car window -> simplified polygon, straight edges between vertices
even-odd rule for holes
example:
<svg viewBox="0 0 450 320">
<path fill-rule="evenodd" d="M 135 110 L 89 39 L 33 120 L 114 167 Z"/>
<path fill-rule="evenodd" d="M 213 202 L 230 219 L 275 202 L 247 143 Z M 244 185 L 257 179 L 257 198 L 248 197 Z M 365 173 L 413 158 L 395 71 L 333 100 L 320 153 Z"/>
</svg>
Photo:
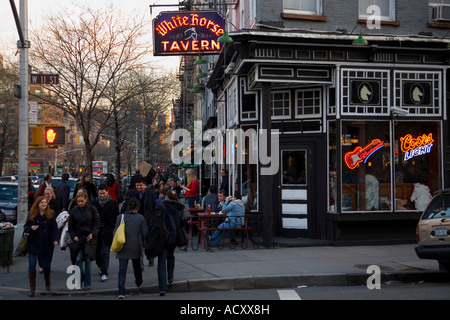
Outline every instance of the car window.
<svg viewBox="0 0 450 320">
<path fill-rule="evenodd" d="M 433 198 L 424 213 L 422 219 L 433 219 L 446 218 L 450 218 L 450 194 L 442 194 L 444 195 L 439 195 Z"/>
<path fill-rule="evenodd" d="M 17 195 L 17 186 L 12 185 L 10 186 L 0 186 L 0 200 L 4 200 L 17 201 L 18 196 Z"/>
</svg>

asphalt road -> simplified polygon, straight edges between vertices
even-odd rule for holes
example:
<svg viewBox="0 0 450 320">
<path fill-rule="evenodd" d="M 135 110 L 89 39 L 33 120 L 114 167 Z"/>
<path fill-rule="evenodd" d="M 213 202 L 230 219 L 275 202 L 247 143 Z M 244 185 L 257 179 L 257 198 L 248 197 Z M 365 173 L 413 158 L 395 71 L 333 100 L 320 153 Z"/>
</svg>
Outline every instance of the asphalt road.
<svg viewBox="0 0 450 320">
<path fill-rule="evenodd" d="M 450 300 L 450 283 L 401 283 L 396 281 L 382 284 L 380 289 L 369 289 L 365 286 L 301 286 L 297 288 L 272 289 L 258 290 L 234 290 L 203 292 L 196 292 L 168 293 L 163 298 L 157 294 L 140 294 L 127 295 L 125 300 L 138 301 L 146 300 L 155 301 L 193 301 L 197 302 L 202 301 L 208 302 L 221 301 L 254 301 L 309 300 L 393 300 Z M 118 300 L 117 295 L 66 295 L 46 297 L 45 295 L 37 296 L 32 300 L 63 300 L 67 301 L 80 300 Z M 0 287 L 0 300 L 15 300 L 27 299 L 28 290 L 20 291 L 4 287 Z"/>
</svg>

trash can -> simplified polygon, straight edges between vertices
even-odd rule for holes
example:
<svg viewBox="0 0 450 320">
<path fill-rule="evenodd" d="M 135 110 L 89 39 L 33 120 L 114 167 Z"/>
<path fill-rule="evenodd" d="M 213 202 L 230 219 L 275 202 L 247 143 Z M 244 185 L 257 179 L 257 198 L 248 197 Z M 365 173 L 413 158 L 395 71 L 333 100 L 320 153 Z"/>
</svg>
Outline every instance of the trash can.
<svg viewBox="0 0 450 320">
<path fill-rule="evenodd" d="M 0 226 L 0 266 L 4 268 L 6 267 L 7 269 L 8 274 L 9 272 L 9 267 L 13 262 L 13 258 L 14 236 L 14 227 L 2 228 Z"/>
</svg>

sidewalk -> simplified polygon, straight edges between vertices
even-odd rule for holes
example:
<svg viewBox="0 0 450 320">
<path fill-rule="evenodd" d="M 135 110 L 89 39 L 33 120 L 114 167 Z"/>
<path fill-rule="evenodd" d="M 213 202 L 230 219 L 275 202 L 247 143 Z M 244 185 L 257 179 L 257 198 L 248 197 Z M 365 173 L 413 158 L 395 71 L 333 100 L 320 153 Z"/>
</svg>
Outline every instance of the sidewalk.
<svg viewBox="0 0 450 320">
<path fill-rule="evenodd" d="M 367 267 L 374 264 L 381 268 L 382 282 L 393 281 L 417 282 L 422 281 L 448 281 L 448 274 L 439 272 L 437 260 L 422 260 L 417 257 L 414 250 L 415 244 L 372 246 L 360 246 L 338 247 L 329 246 L 293 247 L 287 248 L 279 247 L 271 249 L 253 248 L 243 249 L 239 246 L 233 251 L 225 242 L 225 247 L 222 251 L 215 248 L 213 252 L 202 250 L 194 251 L 189 247 L 187 251 L 176 249 L 175 285 L 171 287 L 169 292 L 186 292 L 216 290 L 271 288 L 295 288 L 299 286 L 365 285 L 368 278 Z M 101 284 L 97 266 L 92 262 L 92 285 L 90 291 L 67 289 L 66 282 L 70 275 L 66 271 L 70 264 L 69 251 L 61 251 L 58 246 L 55 250 L 52 265 L 52 295 L 117 294 L 117 284 L 118 262 L 113 252 L 111 255 L 108 281 Z M 5 268 L 0 268 L 0 288 L 3 296 L 12 291 L 21 293 L 20 299 L 28 299 L 28 257 L 15 257 L 8 274 Z M 131 263 L 129 263 L 126 282 L 127 294 L 150 293 L 158 293 L 156 264 L 157 257 L 154 266 L 149 268 L 145 258 L 144 279 L 144 287 L 139 289 L 134 287 L 134 278 Z M 45 292 L 43 275 L 37 275 L 37 295 Z M 15 234 L 15 245 L 18 241 L 21 233 L 20 227 Z"/>
</svg>

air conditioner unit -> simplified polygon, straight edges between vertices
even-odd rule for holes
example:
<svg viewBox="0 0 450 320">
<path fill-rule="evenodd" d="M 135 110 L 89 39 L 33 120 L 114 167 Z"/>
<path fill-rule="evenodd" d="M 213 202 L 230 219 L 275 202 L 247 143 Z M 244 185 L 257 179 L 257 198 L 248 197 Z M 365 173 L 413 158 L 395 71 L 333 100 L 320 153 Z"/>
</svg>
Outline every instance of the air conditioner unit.
<svg viewBox="0 0 450 320">
<path fill-rule="evenodd" d="M 450 6 L 444 5 L 439 5 L 432 8 L 432 21 L 450 21 Z"/>
</svg>

